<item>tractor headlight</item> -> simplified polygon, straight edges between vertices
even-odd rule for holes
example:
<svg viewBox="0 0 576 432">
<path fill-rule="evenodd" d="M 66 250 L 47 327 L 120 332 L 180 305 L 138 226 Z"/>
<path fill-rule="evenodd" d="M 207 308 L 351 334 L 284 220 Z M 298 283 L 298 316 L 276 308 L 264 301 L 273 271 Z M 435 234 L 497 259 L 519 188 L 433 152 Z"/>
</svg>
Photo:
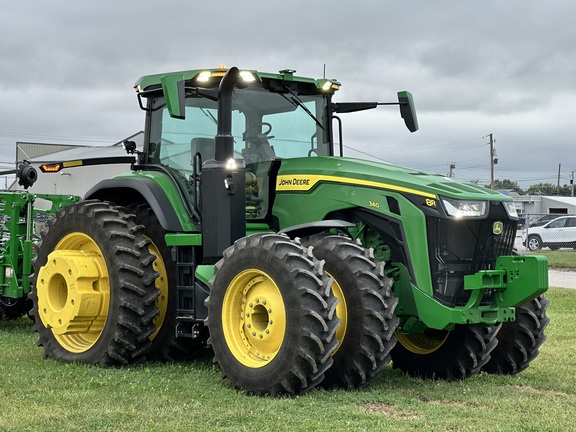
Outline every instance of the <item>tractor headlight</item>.
<svg viewBox="0 0 576 432">
<path fill-rule="evenodd" d="M 445 210 L 448 215 L 457 218 L 480 218 L 486 216 L 488 207 L 486 201 L 464 200 L 451 199 L 447 198 L 442 198 Z"/>
<path fill-rule="evenodd" d="M 516 220 L 519 218 L 518 215 L 516 207 L 514 202 L 503 202 L 504 207 L 505 207 L 509 217 Z"/>
</svg>

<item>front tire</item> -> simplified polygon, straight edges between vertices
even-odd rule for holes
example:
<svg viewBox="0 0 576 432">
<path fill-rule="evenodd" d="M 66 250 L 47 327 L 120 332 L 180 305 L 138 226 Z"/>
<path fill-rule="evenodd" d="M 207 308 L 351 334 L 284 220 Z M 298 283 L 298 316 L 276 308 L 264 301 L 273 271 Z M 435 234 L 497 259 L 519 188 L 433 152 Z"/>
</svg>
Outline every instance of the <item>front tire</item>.
<svg viewBox="0 0 576 432">
<path fill-rule="evenodd" d="M 429 330 L 422 334 L 396 334 L 398 342 L 392 353 L 393 368 L 401 370 L 412 376 L 424 378 L 432 378 L 448 380 L 457 380 L 464 379 L 479 372 L 490 359 L 490 354 L 497 345 L 496 335 L 499 327 L 487 327 L 479 325 L 456 325 L 454 329 L 449 331 Z"/>
<path fill-rule="evenodd" d="M 214 361 L 220 365 L 223 377 L 229 378 L 234 387 L 256 395 L 299 394 L 312 388 L 321 382 L 332 363 L 331 355 L 337 345 L 336 332 L 339 321 L 335 312 L 337 299 L 332 295 L 328 278 L 324 276 L 321 264 L 297 242 L 291 241 L 288 237 L 275 234 L 258 234 L 236 240 L 234 245 L 225 250 L 223 259 L 216 264 L 216 275 L 210 282 L 210 295 L 206 301 L 208 308 L 207 323 L 210 335 L 208 342 L 214 350 Z"/>
<path fill-rule="evenodd" d="M 34 261 L 33 290 L 31 294 L 33 305 L 32 313 L 36 323 L 34 328 L 39 334 L 38 346 L 44 346 L 44 356 L 62 361 L 98 364 L 104 366 L 131 363 L 143 357 L 151 343 L 149 337 L 156 330 L 152 320 L 158 313 L 154 303 L 159 294 L 154 284 L 157 274 L 152 267 L 155 257 L 148 250 L 150 241 L 124 208 L 114 206 L 109 203 L 93 200 L 72 204 L 62 209 L 49 221 L 38 248 L 38 254 Z"/>
<path fill-rule="evenodd" d="M 334 364 L 326 373 L 326 377 L 322 383 L 322 387 L 339 387 L 350 389 L 364 387 L 379 377 L 383 369 L 390 361 L 390 352 L 396 342 L 394 334 L 400 320 L 393 314 L 398 301 L 391 293 L 392 280 L 384 275 L 384 263 L 375 261 L 371 251 L 343 236 L 318 234 L 301 240 L 304 245 L 313 247 L 313 254 L 320 260 L 325 260 L 325 270 L 329 276 L 334 277 L 333 290 L 339 301 L 336 313 L 341 322 L 337 334 L 340 344 L 333 355 Z"/>
<path fill-rule="evenodd" d="M 539 250 L 542 248 L 542 242 L 539 236 L 534 235 L 528 237 L 527 246 L 530 251 L 534 251 Z"/>
<path fill-rule="evenodd" d="M 539 348 L 547 338 L 544 331 L 550 321 L 546 313 L 550 301 L 542 295 L 524 305 L 516 307 L 516 321 L 503 323 L 497 335 L 498 345 L 492 352 L 490 361 L 484 366 L 483 370 L 489 373 L 498 374 L 514 375 L 526 369 L 529 365 L 539 354 Z"/>
</svg>

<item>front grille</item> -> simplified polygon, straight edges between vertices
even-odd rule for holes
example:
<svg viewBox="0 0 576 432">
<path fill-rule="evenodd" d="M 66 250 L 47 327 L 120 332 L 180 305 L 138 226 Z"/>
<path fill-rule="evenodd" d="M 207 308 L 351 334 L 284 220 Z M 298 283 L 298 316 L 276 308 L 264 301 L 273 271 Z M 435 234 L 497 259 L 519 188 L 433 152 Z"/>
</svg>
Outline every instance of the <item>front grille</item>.
<svg viewBox="0 0 576 432">
<path fill-rule="evenodd" d="M 501 203 L 491 203 L 489 217 L 482 220 L 446 219 L 427 216 L 427 223 L 429 259 L 431 268 L 434 298 L 451 307 L 465 305 L 471 294 L 464 290 L 464 276 L 476 273 L 481 270 L 493 270 L 498 257 L 502 255 L 510 255 L 513 249 L 517 226 L 517 222 L 510 219 Z M 497 221 L 503 222 L 503 232 L 499 235 L 493 234 L 493 224 Z"/>
</svg>

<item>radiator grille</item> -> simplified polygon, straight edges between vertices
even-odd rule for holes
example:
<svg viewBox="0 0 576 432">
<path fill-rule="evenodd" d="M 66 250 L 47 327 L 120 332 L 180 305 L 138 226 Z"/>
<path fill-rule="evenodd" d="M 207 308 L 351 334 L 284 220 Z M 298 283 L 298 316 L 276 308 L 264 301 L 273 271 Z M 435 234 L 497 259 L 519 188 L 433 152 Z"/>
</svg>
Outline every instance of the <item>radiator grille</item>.
<svg viewBox="0 0 576 432">
<path fill-rule="evenodd" d="M 448 219 L 432 217 L 427 217 L 428 244 L 434 297 L 443 303 L 450 306 L 464 306 L 471 293 L 464 291 L 464 275 L 473 274 L 481 270 L 489 270 L 494 269 L 496 259 L 502 255 L 510 255 L 513 250 L 517 226 L 517 222 L 509 218 L 502 205 L 499 203 L 490 205 L 490 212 L 488 218 L 482 220 Z M 493 224 L 498 221 L 503 223 L 503 229 L 501 234 L 497 235 L 493 233 Z"/>
</svg>

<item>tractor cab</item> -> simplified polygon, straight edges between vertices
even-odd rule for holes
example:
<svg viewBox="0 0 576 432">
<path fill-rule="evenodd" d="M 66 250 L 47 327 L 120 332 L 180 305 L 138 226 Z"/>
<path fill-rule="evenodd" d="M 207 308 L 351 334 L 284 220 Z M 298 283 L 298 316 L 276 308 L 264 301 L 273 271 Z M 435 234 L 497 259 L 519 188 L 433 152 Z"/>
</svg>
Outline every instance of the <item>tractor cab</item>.
<svg viewBox="0 0 576 432">
<path fill-rule="evenodd" d="M 246 219 L 259 220 L 266 219 L 272 198 L 269 185 L 278 172 L 279 160 L 283 158 L 325 156 L 333 155 L 331 128 L 330 98 L 340 84 L 331 80 L 294 80 L 293 71 L 286 70 L 277 75 L 266 75 L 251 71 L 242 71 L 231 101 L 231 137 L 233 144 L 232 158 L 245 164 L 246 190 Z M 143 169 L 148 165 L 160 168 L 171 174 L 183 190 L 192 191 L 186 196 L 191 207 L 201 206 L 197 180 L 201 177 L 203 163 L 216 159 L 216 147 L 215 138 L 218 133 L 218 87 L 225 71 L 219 70 L 197 71 L 188 79 L 184 79 L 184 86 L 176 103 L 184 105 L 179 113 L 171 104 L 166 88 L 148 89 L 138 94 L 148 98 L 148 131 L 143 158 Z"/>
</svg>

